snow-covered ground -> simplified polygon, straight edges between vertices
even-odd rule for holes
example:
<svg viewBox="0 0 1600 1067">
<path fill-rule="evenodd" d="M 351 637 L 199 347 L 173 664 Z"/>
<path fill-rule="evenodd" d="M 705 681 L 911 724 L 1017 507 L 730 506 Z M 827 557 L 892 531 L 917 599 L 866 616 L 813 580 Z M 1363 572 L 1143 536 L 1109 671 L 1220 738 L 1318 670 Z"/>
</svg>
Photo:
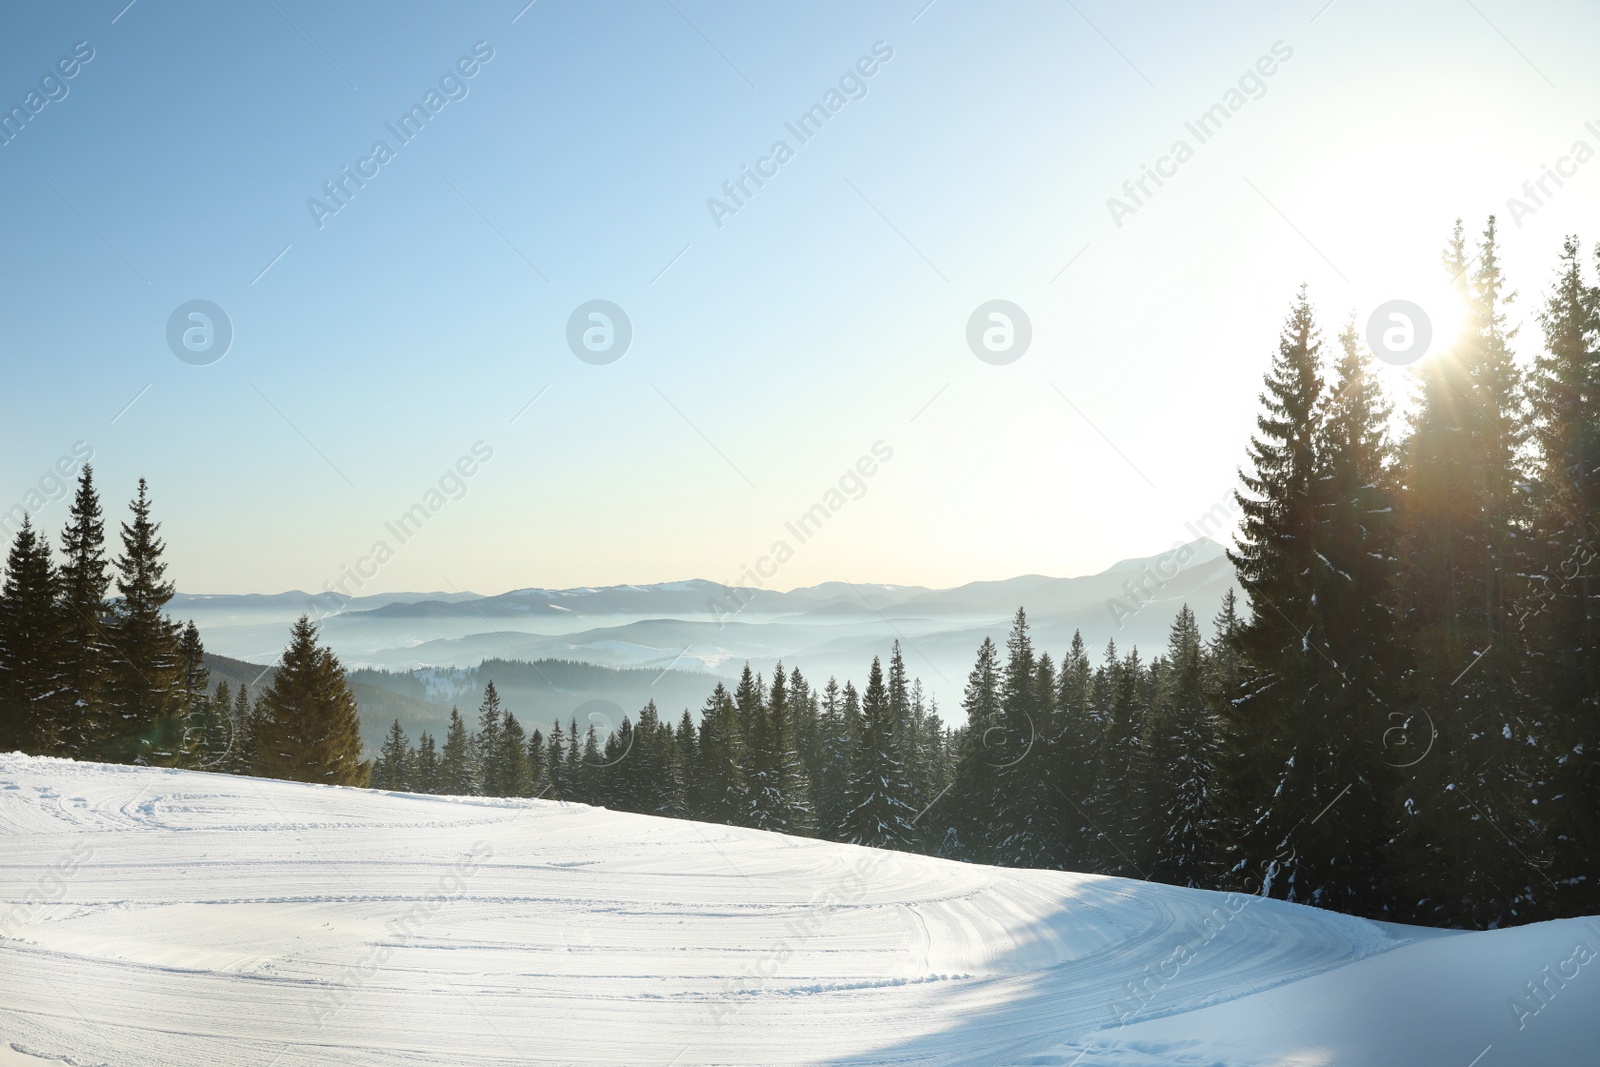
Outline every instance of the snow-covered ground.
<svg viewBox="0 0 1600 1067">
<path fill-rule="evenodd" d="M 1303 907 L 1096 876 L 998 869 L 551 802 L 434 798 L 0 755 L 0 1067 L 236 1065 L 616 1064 L 631 1067 L 806 1064 L 1252 1065 L 1337 1064 L 1469 1067 L 1600 1062 L 1600 921 L 1570 920 L 1490 933 L 1446 933 L 1385 926 Z"/>
</svg>

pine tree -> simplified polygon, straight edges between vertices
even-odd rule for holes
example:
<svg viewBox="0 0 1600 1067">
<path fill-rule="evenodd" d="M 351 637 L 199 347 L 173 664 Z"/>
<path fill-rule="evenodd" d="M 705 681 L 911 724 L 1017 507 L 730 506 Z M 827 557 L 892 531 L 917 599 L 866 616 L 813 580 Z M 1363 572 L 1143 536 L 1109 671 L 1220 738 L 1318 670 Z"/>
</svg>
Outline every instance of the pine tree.
<svg viewBox="0 0 1600 1067">
<path fill-rule="evenodd" d="M 487 796 L 506 796 L 505 775 L 509 769 L 503 766 L 503 751 L 501 742 L 502 714 L 501 702 L 493 681 L 489 680 L 486 684 L 483 698 L 479 711 L 478 728 L 472 747 L 474 759 L 478 767 L 477 780 L 481 794 Z"/>
<path fill-rule="evenodd" d="M 909 847 L 915 833 L 912 821 L 917 815 L 917 809 L 911 806 L 902 755 L 896 744 L 894 721 L 880 661 L 874 657 L 862 704 L 863 735 L 850 785 L 851 808 L 845 819 L 846 839 L 853 843 L 878 847 L 902 849 Z"/>
<path fill-rule="evenodd" d="M 500 727 L 498 743 L 499 749 L 495 763 L 500 795 L 512 797 L 529 797 L 533 793 L 532 778 L 526 752 L 527 739 L 523 729 L 513 714 L 507 713 Z"/>
<path fill-rule="evenodd" d="M 179 629 L 163 612 L 175 589 L 165 578 L 164 543 L 159 537 L 160 525 L 151 520 L 147 483 L 141 478 L 136 498 L 131 504 L 132 520 L 121 525 L 122 554 L 116 559 L 118 599 L 112 612 L 110 682 L 107 704 L 111 714 L 110 726 L 96 740 L 99 753 L 114 761 L 126 762 L 147 757 L 158 721 L 174 712 L 181 691 Z"/>
<path fill-rule="evenodd" d="M 360 717 L 344 671 L 331 649 L 317 644 L 317 627 L 303 614 L 292 628 L 290 643 L 283 655 L 272 684 L 256 703 L 255 727 L 258 769 L 264 776 L 324 784 L 366 786 L 371 767 L 361 759 Z"/>
<path fill-rule="evenodd" d="M 1204 886 L 1209 871 L 1215 836 L 1211 788 L 1215 759 L 1216 731 L 1205 693 L 1206 666 L 1199 629 L 1193 612 L 1184 604 L 1173 623 L 1155 704 L 1145 728 L 1141 770 L 1151 814 L 1151 878 L 1179 885 Z"/>
<path fill-rule="evenodd" d="M 474 774 L 472 746 L 465 724 L 457 708 L 452 707 L 439 763 L 438 789 L 442 795 L 465 796 L 477 794 L 477 785 Z"/>
<path fill-rule="evenodd" d="M 219 710 L 209 695 L 210 673 L 204 662 L 204 647 L 198 629 L 191 619 L 180 633 L 177 674 L 179 682 L 171 708 L 156 722 L 149 758 L 150 762 L 162 765 L 191 768 L 212 767 L 228 748 L 227 708 Z"/>
<path fill-rule="evenodd" d="M 568 798 L 568 786 L 565 773 L 565 737 L 562 726 L 558 719 L 553 726 L 546 754 L 547 760 L 544 775 L 545 795 L 552 799 L 563 800 Z"/>
<path fill-rule="evenodd" d="M 601 793 L 603 767 L 605 763 L 599 741 L 597 727 L 592 722 L 585 732 L 582 753 L 576 772 L 577 798 L 582 804 L 603 805 Z M 578 749 L 575 743 L 569 752 L 577 753 Z"/>
<path fill-rule="evenodd" d="M 1003 754 L 1004 722 L 998 650 L 991 638 L 984 637 L 964 692 L 963 705 L 968 721 L 964 730 L 952 789 L 934 810 L 944 829 L 940 836 L 939 853 L 946 857 L 974 862 L 989 862 L 999 854 L 999 843 L 990 818 L 998 784 L 998 765 L 1005 761 L 991 755 L 988 747 L 998 735 L 1002 742 L 996 749 Z"/>
<path fill-rule="evenodd" d="M 1325 792 L 1303 732 L 1314 717 L 1305 703 L 1322 678 L 1322 656 L 1307 646 L 1306 635 L 1315 622 L 1312 577 L 1318 567 L 1314 540 L 1318 511 L 1315 498 L 1317 414 L 1324 383 L 1318 366 L 1321 342 L 1303 285 L 1284 328 L 1261 398 L 1262 410 L 1249 449 L 1252 470 L 1239 475 L 1248 492 L 1235 494 L 1244 516 L 1236 546 L 1229 553 L 1252 613 L 1240 636 L 1246 678 L 1224 724 L 1227 770 L 1224 837 L 1230 841 L 1233 877 L 1241 882 L 1262 863 L 1268 864 L 1263 888 L 1269 895 L 1292 900 L 1308 899 L 1296 884 L 1293 853 L 1285 853 L 1293 828 L 1334 798 Z"/>
<path fill-rule="evenodd" d="M 842 693 L 835 678 L 831 677 L 823 691 L 818 729 L 819 767 L 813 778 L 818 832 L 823 837 L 834 840 L 843 840 L 845 816 L 849 810 L 848 797 L 850 762 L 852 750 L 851 741 L 845 718 Z"/>
<path fill-rule="evenodd" d="M 547 795 L 549 783 L 546 778 L 547 756 L 545 739 L 541 730 L 535 727 L 529 735 L 526 756 L 528 764 L 529 782 L 532 796 L 536 798 Z"/>
<path fill-rule="evenodd" d="M 1600 884 L 1587 873 L 1600 846 L 1600 762 L 1592 755 L 1600 751 L 1600 291 L 1584 283 L 1576 238 L 1565 241 L 1558 277 L 1539 317 L 1546 340 L 1529 384 L 1531 421 L 1538 434 L 1538 492 L 1529 540 L 1529 585 L 1521 599 L 1516 627 L 1524 655 L 1519 690 L 1529 713 L 1530 740 L 1537 739 L 1540 770 L 1529 775 L 1553 854 L 1550 879 L 1561 887 L 1563 900 L 1550 910 L 1557 915 L 1590 914 L 1600 910 Z"/>
<path fill-rule="evenodd" d="M 1056 742 L 1049 753 L 1050 777 L 1062 835 L 1060 860 L 1064 869 L 1084 871 L 1095 869 L 1099 831 L 1085 809 L 1092 804 L 1099 784 L 1096 760 L 1098 741 L 1104 730 L 1104 721 L 1097 715 L 1094 695 L 1094 674 L 1081 633 L 1076 631 L 1059 675 L 1056 703 L 1059 715 Z"/>
<path fill-rule="evenodd" d="M 582 803 L 590 803 L 589 791 L 590 777 L 585 766 L 585 752 L 575 718 L 569 720 L 569 742 L 566 754 L 566 760 L 562 775 L 562 783 L 566 793 L 564 798 Z"/>
<path fill-rule="evenodd" d="M 650 699 L 640 711 L 630 747 L 623 750 L 624 763 L 616 764 L 636 786 L 631 800 L 636 806 L 633 810 L 656 814 L 670 814 L 674 808 L 673 753 L 672 728 L 662 722 L 654 701 Z"/>
<path fill-rule="evenodd" d="M 409 741 L 397 718 L 393 723 L 380 750 L 380 754 L 373 765 L 371 783 L 372 788 L 395 791 L 404 791 L 410 789 L 411 750 Z"/>
<path fill-rule="evenodd" d="M 1142 749 L 1151 692 L 1151 671 L 1146 669 L 1136 646 L 1118 660 L 1114 642 L 1109 642 L 1097 688 L 1105 727 L 1100 739 L 1097 772 L 1098 787 L 1089 810 L 1093 811 L 1101 831 L 1099 842 L 1104 870 L 1126 877 L 1147 877 L 1152 835 L 1147 800 L 1148 784 L 1138 770 L 1147 765 Z"/>
<path fill-rule="evenodd" d="M 797 748 L 795 718 L 781 661 L 775 669 L 771 687 L 764 701 L 755 698 L 748 716 L 759 725 L 748 746 L 750 772 L 751 826 L 778 832 L 802 834 L 812 831 L 814 822 L 804 770 Z M 747 692 L 748 664 L 745 679 L 741 681 L 740 692 Z M 754 683 L 751 689 L 758 694 L 760 683 Z"/>
<path fill-rule="evenodd" d="M 60 743 L 54 713 L 62 684 L 58 642 L 60 629 L 56 604 L 58 580 L 47 542 L 36 534 L 26 514 L 7 557 L 4 586 L 0 591 L 0 752 L 15 749 L 40 754 L 55 754 Z"/>
<path fill-rule="evenodd" d="M 1547 858 L 1531 802 L 1540 790 L 1528 779 L 1527 738 L 1537 735 L 1516 686 L 1520 635 L 1516 625 L 1517 575 L 1528 573 L 1526 436 L 1520 375 L 1512 356 L 1505 307 L 1512 301 L 1501 273 L 1495 222 L 1491 217 L 1474 255 L 1468 253 L 1459 223 L 1447 249 L 1444 268 L 1461 277 L 1470 316 L 1462 339 L 1423 364 L 1421 397 L 1402 455 L 1402 490 L 1399 495 L 1402 618 L 1401 639 L 1410 672 L 1408 690 L 1424 721 L 1413 727 L 1418 734 L 1438 733 L 1432 748 L 1411 774 L 1404 801 L 1408 820 L 1395 849 L 1408 865 L 1415 920 L 1483 926 L 1514 921 L 1549 895 L 1541 868 Z"/>
<path fill-rule="evenodd" d="M 230 742 L 218 769 L 226 773 L 241 775 L 251 774 L 256 764 L 257 751 L 254 732 L 254 713 L 247 686 L 242 683 L 233 698 L 229 720 Z M 223 698 L 219 692 L 219 707 Z"/>
<path fill-rule="evenodd" d="M 420 734 L 417 748 L 412 758 L 412 791 L 419 793 L 434 794 L 439 792 L 439 756 L 434 737 L 426 730 Z"/>
<path fill-rule="evenodd" d="M 218 740 L 221 746 L 217 749 L 211 769 L 224 773 L 232 773 L 227 765 L 230 758 L 234 737 L 232 718 L 233 693 L 227 679 L 221 679 L 210 697 L 218 711 Z"/>
<path fill-rule="evenodd" d="M 1040 726 L 1049 727 L 1048 704 L 1041 705 L 1037 658 L 1034 652 L 1024 609 L 1018 608 L 1006 644 L 1007 659 L 1001 678 L 999 722 L 986 731 L 984 760 L 995 767 L 989 804 L 992 833 L 995 839 L 992 862 L 1015 866 L 1043 866 L 1052 863 L 1059 831 L 1050 817 L 1056 809 L 1052 797 L 1046 795 L 1048 759 L 1040 735 Z"/>
<path fill-rule="evenodd" d="M 111 582 L 105 551 L 105 530 L 101 506 L 93 480 L 92 466 L 83 465 L 62 538 L 63 561 L 60 573 L 61 652 L 62 686 L 58 700 L 60 727 L 58 733 L 62 754 L 76 757 L 96 752 L 95 738 L 109 732 L 113 725 L 104 713 L 112 654 L 109 642 L 110 609 L 105 599 Z"/>
<path fill-rule="evenodd" d="M 691 797 L 703 772 L 698 732 L 690 712 L 686 707 L 681 715 L 673 738 L 672 761 L 672 794 L 669 802 L 671 807 L 662 813 L 682 817 L 692 817 Z"/>
<path fill-rule="evenodd" d="M 1306 762 L 1314 763 L 1323 804 L 1339 801 L 1338 817 L 1316 818 L 1316 812 L 1295 830 L 1295 849 L 1301 861 L 1300 888 L 1322 906 L 1374 916 L 1382 915 L 1397 892 L 1389 862 L 1390 842 L 1400 827 L 1400 777 L 1381 745 L 1389 727 L 1408 716 L 1395 683 L 1404 675 L 1404 662 L 1398 654 L 1395 608 L 1400 562 L 1393 517 L 1396 494 L 1387 431 L 1390 412 L 1352 321 L 1341 332 L 1335 385 L 1320 407 L 1315 445 L 1316 566 L 1310 578 L 1315 608 L 1305 640 L 1319 660 L 1319 687 L 1307 695 Z"/>
<path fill-rule="evenodd" d="M 691 805 L 697 818 L 731 825 L 745 825 L 748 814 L 748 794 L 745 777 L 745 754 L 738 710 L 724 685 L 718 682 L 702 710 L 698 744 L 700 772 Z"/>
</svg>

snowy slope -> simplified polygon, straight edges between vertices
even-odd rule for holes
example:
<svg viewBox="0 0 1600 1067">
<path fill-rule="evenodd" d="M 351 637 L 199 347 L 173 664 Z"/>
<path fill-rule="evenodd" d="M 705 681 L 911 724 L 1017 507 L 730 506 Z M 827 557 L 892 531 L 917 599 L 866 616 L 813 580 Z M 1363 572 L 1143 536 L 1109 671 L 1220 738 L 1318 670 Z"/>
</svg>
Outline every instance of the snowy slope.
<svg viewBox="0 0 1600 1067">
<path fill-rule="evenodd" d="M 0 755 L 0 1066 L 111 1065 L 617 1064 L 638 1067 L 793 1064 L 1277 1065 L 1307 1063 L 1480 1065 L 1600 1062 L 1600 962 L 1570 963 L 1577 942 L 1600 947 L 1600 925 L 1574 920 L 1482 935 L 1409 931 L 1300 907 L 1087 875 L 997 869 L 550 802 L 432 798 Z M 1508 1003 L 1546 968 L 1574 971 L 1519 1028 Z"/>
</svg>

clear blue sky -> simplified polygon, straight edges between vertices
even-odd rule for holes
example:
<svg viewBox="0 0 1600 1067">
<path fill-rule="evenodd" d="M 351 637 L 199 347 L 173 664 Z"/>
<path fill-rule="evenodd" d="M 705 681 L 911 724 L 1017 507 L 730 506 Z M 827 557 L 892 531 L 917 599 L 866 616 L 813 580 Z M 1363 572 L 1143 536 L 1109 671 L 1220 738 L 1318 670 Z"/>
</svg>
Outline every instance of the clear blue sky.
<svg viewBox="0 0 1600 1067">
<path fill-rule="evenodd" d="M 1431 291 L 1439 248 L 1458 213 L 1475 228 L 1581 137 L 1600 149 L 1596 11 L 1580 3 L 1418 2 L 1179 4 L 903 2 L 787 5 L 552 0 L 438 4 L 98 2 L 9 8 L 0 18 L 0 105 L 9 112 L 83 40 L 94 52 L 0 151 L 5 418 L 0 419 L 0 509 L 18 501 L 76 441 L 88 441 L 111 512 L 148 476 L 181 588 L 199 593 L 317 589 L 384 539 L 395 552 L 363 591 L 732 579 L 784 537 L 796 551 L 772 581 L 780 588 L 838 578 L 942 585 L 1027 572 L 1076 574 L 1167 546 L 1231 487 L 1275 334 L 1293 289 L 1305 279 L 1329 320 Z M 1531 312 L 1566 231 L 1595 239 L 1596 160 L 1506 235 L 1508 264 Z M 1031 348 L 1007 367 L 980 362 L 966 346 L 968 316 L 993 298 L 1016 302 L 1032 320 Z M 168 350 L 167 318 L 192 298 L 221 305 L 236 332 L 225 359 L 195 367 Z M 567 317 L 591 298 L 623 306 L 635 333 L 621 361 L 591 366 L 567 349 Z M 894 453 L 804 546 L 784 531 L 881 439 Z M 480 440 L 494 453 L 404 545 L 386 530 Z M 1278 43 L 1292 52 L 1204 145 L 1185 130 Z M 480 43 L 494 50 L 409 144 L 387 130 Z M 804 145 L 787 128 L 877 44 L 893 51 Z M 395 153 L 320 229 L 306 203 L 381 140 Z M 719 229 L 706 202 L 782 139 L 794 153 Z M 1106 201 L 1184 138 L 1196 150 L 1133 214 L 1114 221 Z M 37 515 L 53 535 L 66 509 L 58 500 Z"/>
</svg>

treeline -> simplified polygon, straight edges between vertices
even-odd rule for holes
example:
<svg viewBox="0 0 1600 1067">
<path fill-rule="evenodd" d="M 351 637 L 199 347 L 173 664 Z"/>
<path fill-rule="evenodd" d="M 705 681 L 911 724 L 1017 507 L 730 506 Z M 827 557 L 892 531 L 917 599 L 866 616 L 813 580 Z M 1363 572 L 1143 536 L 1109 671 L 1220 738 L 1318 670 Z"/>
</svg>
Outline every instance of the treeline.
<svg viewBox="0 0 1600 1067">
<path fill-rule="evenodd" d="M 235 696 L 224 682 L 212 693 L 202 640 L 193 622 L 181 626 L 165 612 L 175 588 L 166 578 L 165 548 L 143 478 L 120 530 L 121 553 L 108 559 L 104 516 L 90 464 L 83 465 L 61 539 L 61 561 L 25 514 L 8 553 L 0 596 L 0 750 L 91 760 L 215 770 L 348 785 L 365 784 L 370 767 L 362 758 L 358 714 L 342 667 L 329 649 L 316 644 L 316 628 L 304 617 L 296 624 L 271 686 L 253 704 L 243 685 Z"/>
<path fill-rule="evenodd" d="M 442 744 L 425 731 L 413 747 L 396 720 L 373 767 L 373 786 L 430 793 L 538 797 L 895 847 L 910 847 L 918 840 L 912 800 L 937 795 L 952 779 L 953 737 L 917 680 L 910 679 L 897 641 L 886 673 L 875 658 L 863 691 L 850 682 L 814 686 L 798 671 L 777 666 L 770 682 L 747 665 L 733 690 L 718 682 L 696 720 L 686 708 L 675 722 L 662 717 L 654 702 L 603 735 L 595 723 L 570 722 L 526 731 L 489 681 L 473 729 L 454 708 Z"/>
<path fill-rule="evenodd" d="M 876 661 L 864 689 L 811 686 L 795 672 L 712 693 L 697 727 L 687 713 L 671 726 L 651 707 L 605 739 L 570 726 L 523 739 L 498 708 L 485 710 L 475 734 L 456 716 L 443 750 L 392 731 L 376 776 L 389 786 L 541 795 L 925 851 L 965 860 L 1119 873 L 1195 886 L 1233 888 L 1390 920 L 1483 927 L 1600 911 L 1593 859 L 1600 849 L 1600 289 L 1586 281 L 1579 242 L 1569 239 L 1537 317 L 1544 343 L 1527 365 L 1515 359 L 1494 219 L 1471 248 L 1458 223 L 1444 265 L 1470 313 L 1463 334 L 1415 367 L 1411 413 L 1400 430 L 1353 321 L 1327 346 L 1304 288 L 1291 309 L 1268 373 L 1238 498 L 1244 517 L 1232 557 L 1249 608 L 1228 599 L 1208 640 L 1187 608 L 1175 620 L 1167 649 L 1148 662 L 1110 646 L 1095 665 L 1077 640 L 1058 664 L 1034 648 L 1020 610 L 1003 651 L 985 640 L 964 692 L 965 725 L 949 731 L 911 695 L 897 648 L 886 681 Z"/>
<path fill-rule="evenodd" d="M 1208 642 L 1186 606 L 1176 618 L 1166 653 L 1148 661 L 1109 642 L 1099 665 L 1093 665 L 1078 634 L 1058 670 L 1048 653 L 1034 653 L 1025 612 L 1018 611 L 1004 652 L 985 639 L 962 701 L 969 723 L 951 730 L 906 667 L 899 641 L 892 645 L 887 672 L 875 657 L 861 690 L 851 681 L 814 686 L 797 670 L 776 669 L 770 683 L 747 665 L 732 691 L 719 682 L 695 719 L 686 709 L 673 724 L 651 703 L 603 737 L 595 725 L 524 729 L 489 681 L 473 727 L 453 708 L 443 745 L 425 731 L 413 746 L 396 720 L 372 769 L 374 787 L 438 794 L 543 797 L 1004 864 L 1081 869 L 1197 884 L 1212 873 L 1201 827 L 1208 815 L 1210 781 L 1216 761 L 1218 711 L 1238 683 L 1238 619 L 1230 592 Z"/>
<path fill-rule="evenodd" d="M 82 468 L 61 540 L 61 562 L 57 564 L 49 542 L 25 515 L 10 547 L 0 597 L 0 749 L 85 759 L 170 765 L 200 760 L 199 745 L 209 707 L 201 639 L 192 622 L 184 628 L 164 614 L 174 588 L 165 579 L 164 545 L 151 515 L 147 484 L 142 479 L 120 531 L 121 553 L 108 560 L 104 517 L 89 464 Z"/>
<path fill-rule="evenodd" d="M 1391 435 L 1391 411 L 1351 322 L 1327 354 L 1304 290 L 1289 317 L 1269 373 L 1240 498 L 1245 515 L 1233 560 L 1252 611 L 1239 639 L 1242 678 L 1222 717 L 1214 854 L 1223 881 L 1265 862 L 1270 894 L 1347 911 L 1429 923 L 1486 926 L 1600 911 L 1593 856 L 1600 853 L 1600 577 L 1594 545 L 1600 534 L 1600 291 L 1585 281 L 1580 244 L 1568 238 L 1537 318 L 1544 341 L 1529 364 L 1513 358 L 1509 305 L 1493 217 L 1472 248 L 1458 223 L 1443 260 L 1469 314 L 1463 335 L 1415 367 L 1415 395 L 1404 432 Z"/>
</svg>

